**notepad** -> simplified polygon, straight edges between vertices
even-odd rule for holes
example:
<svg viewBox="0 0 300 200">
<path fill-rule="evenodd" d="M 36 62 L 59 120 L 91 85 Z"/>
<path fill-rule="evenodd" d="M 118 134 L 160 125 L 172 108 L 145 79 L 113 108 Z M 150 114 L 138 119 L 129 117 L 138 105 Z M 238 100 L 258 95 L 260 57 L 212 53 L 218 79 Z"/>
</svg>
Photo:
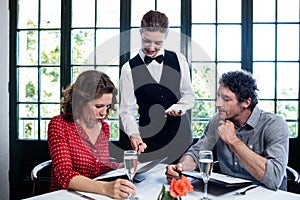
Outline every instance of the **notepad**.
<svg viewBox="0 0 300 200">
<path fill-rule="evenodd" d="M 144 180 L 146 176 L 142 175 L 147 172 L 153 168 L 167 159 L 169 157 L 163 157 L 165 158 L 158 159 L 151 161 L 143 163 L 139 163 L 138 165 L 136 174 L 133 179 L 135 183 L 136 182 L 140 182 Z M 128 179 L 128 178 L 125 172 L 124 168 L 120 168 L 106 173 L 94 178 L 94 180 L 98 180 L 109 181 L 115 180 L 118 178 Z"/>
<path fill-rule="evenodd" d="M 211 182 L 220 186 L 225 187 L 234 187 L 251 185 L 253 182 L 253 181 L 245 179 L 235 177 L 223 174 L 217 173 L 212 172 L 209 182 Z M 189 172 L 186 171 L 182 172 L 182 174 L 188 177 L 189 177 L 202 180 L 202 176 L 201 178 L 200 172 Z"/>
</svg>

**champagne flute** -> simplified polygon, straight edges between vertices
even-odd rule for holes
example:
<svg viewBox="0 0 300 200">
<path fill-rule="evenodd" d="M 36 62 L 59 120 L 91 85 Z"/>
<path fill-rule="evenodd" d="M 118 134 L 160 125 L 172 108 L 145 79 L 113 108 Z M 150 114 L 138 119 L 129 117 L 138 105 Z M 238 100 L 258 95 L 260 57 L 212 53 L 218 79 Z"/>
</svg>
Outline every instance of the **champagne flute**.
<svg viewBox="0 0 300 200">
<path fill-rule="evenodd" d="M 128 151 L 124 151 L 124 167 L 127 175 L 130 181 L 133 182 L 133 179 L 135 175 L 137 169 L 138 161 L 138 156 L 137 151 L 133 150 L 126 150 Z M 138 198 L 131 194 L 129 194 L 129 196 L 125 199 L 130 200 L 138 200 Z"/>
<path fill-rule="evenodd" d="M 209 178 L 210 178 L 213 167 L 213 155 L 212 151 L 205 150 L 201 150 L 199 154 L 199 167 L 200 173 L 202 177 L 204 184 L 204 196 L 200 199 L 203 200 L 208 200 L 207 191 L 207 186 Z"/>
</svg>

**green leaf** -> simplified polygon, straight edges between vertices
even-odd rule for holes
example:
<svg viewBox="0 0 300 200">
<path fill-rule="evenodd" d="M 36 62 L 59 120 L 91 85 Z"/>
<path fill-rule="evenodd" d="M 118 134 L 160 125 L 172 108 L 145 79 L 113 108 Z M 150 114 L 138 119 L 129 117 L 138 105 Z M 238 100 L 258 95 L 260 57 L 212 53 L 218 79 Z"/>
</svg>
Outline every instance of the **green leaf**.
<svg viewBox="0 0 300 200">
<path fill-rule="evenodd" d="M 169 192 L 170 191 L 166 191 L 166 189 L 165 185 L 163 185 L 158 197 L 157 200 L 176 200 L 176 198 L 172 197 Z"/>
</svg>

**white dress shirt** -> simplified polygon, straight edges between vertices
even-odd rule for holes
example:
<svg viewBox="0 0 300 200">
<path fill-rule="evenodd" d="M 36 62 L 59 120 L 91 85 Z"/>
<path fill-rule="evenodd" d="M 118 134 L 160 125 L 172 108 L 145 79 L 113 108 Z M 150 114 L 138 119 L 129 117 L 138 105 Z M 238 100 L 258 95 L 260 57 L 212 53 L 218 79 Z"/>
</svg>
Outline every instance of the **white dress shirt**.
<svg viewBox="0 0 300 200">
<path fill-rule="evenodd" d="M 136 98 L 134 92 L 134 87 L 132 78 L 131 69 L 128 60 L 122 67 L 121 71 L 120 82 L 120 93 L 121 97 L 120 106 L 120 115 L 121 119 L 124 129 L 124 131 L 128 136 L 139 133 L 138 125 L 136 120 L 137 112 L 137 103 Z M 191 85 L 190 72 L 188 64 L 185 57 L 181 54 L 176 53 L 177 55 L 180 67 L 181 73 L 180 91 L 181 97 L 179 102 L 185 103 L 185 107 L 187 110 L 193 108 L 195 101 L 195 95 Z M 163 63 L 160 64 L 154 60 L 147 66 L 147 68 L 151 75 L 158 84 L 162 74 Z M 139 52 L 139 54 L 142 60 L 144 60 L 145 55 L 141 49 Z M 160 49 L 159 53 L 156 55 L 164 55 L 164 49 Z"/>
</svg>

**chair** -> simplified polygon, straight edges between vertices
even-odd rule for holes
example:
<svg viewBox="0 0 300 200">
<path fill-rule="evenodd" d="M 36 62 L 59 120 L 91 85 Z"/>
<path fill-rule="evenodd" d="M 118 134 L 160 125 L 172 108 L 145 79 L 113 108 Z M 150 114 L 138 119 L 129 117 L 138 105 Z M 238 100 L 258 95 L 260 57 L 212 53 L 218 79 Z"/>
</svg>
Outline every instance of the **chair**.
<svg viewBox="0 0 300 200">
<path fill-rule="evenodd" d="M 300 194 L 300 176 L 298 172 L 294 169 L 291 167 L 287 166 L 287 176 L 288 188 L 287 188 L 289 192 L 297 193 Z"/>
<path fill-rule="evenodd" d="M 48 160 L 46 161 L 41 163 L 37 165 L 32 169 L 31 174 L 31 179 L 33 182 L 33 196 L 38 195 L 42 193 L 41 181 L 40 174 L 42 170 L 47 174 L 43 181 L 45 181 L 49 183 L 46 185 L 49 185 L 50 181 L 50 171 L 49 169 L 51 168 L 52 160 Z M 48 186 L 47 190 L 47 192 L 49 188 Z M 47 171 L 45 170 L 48 169 Z"/>
</svg>

